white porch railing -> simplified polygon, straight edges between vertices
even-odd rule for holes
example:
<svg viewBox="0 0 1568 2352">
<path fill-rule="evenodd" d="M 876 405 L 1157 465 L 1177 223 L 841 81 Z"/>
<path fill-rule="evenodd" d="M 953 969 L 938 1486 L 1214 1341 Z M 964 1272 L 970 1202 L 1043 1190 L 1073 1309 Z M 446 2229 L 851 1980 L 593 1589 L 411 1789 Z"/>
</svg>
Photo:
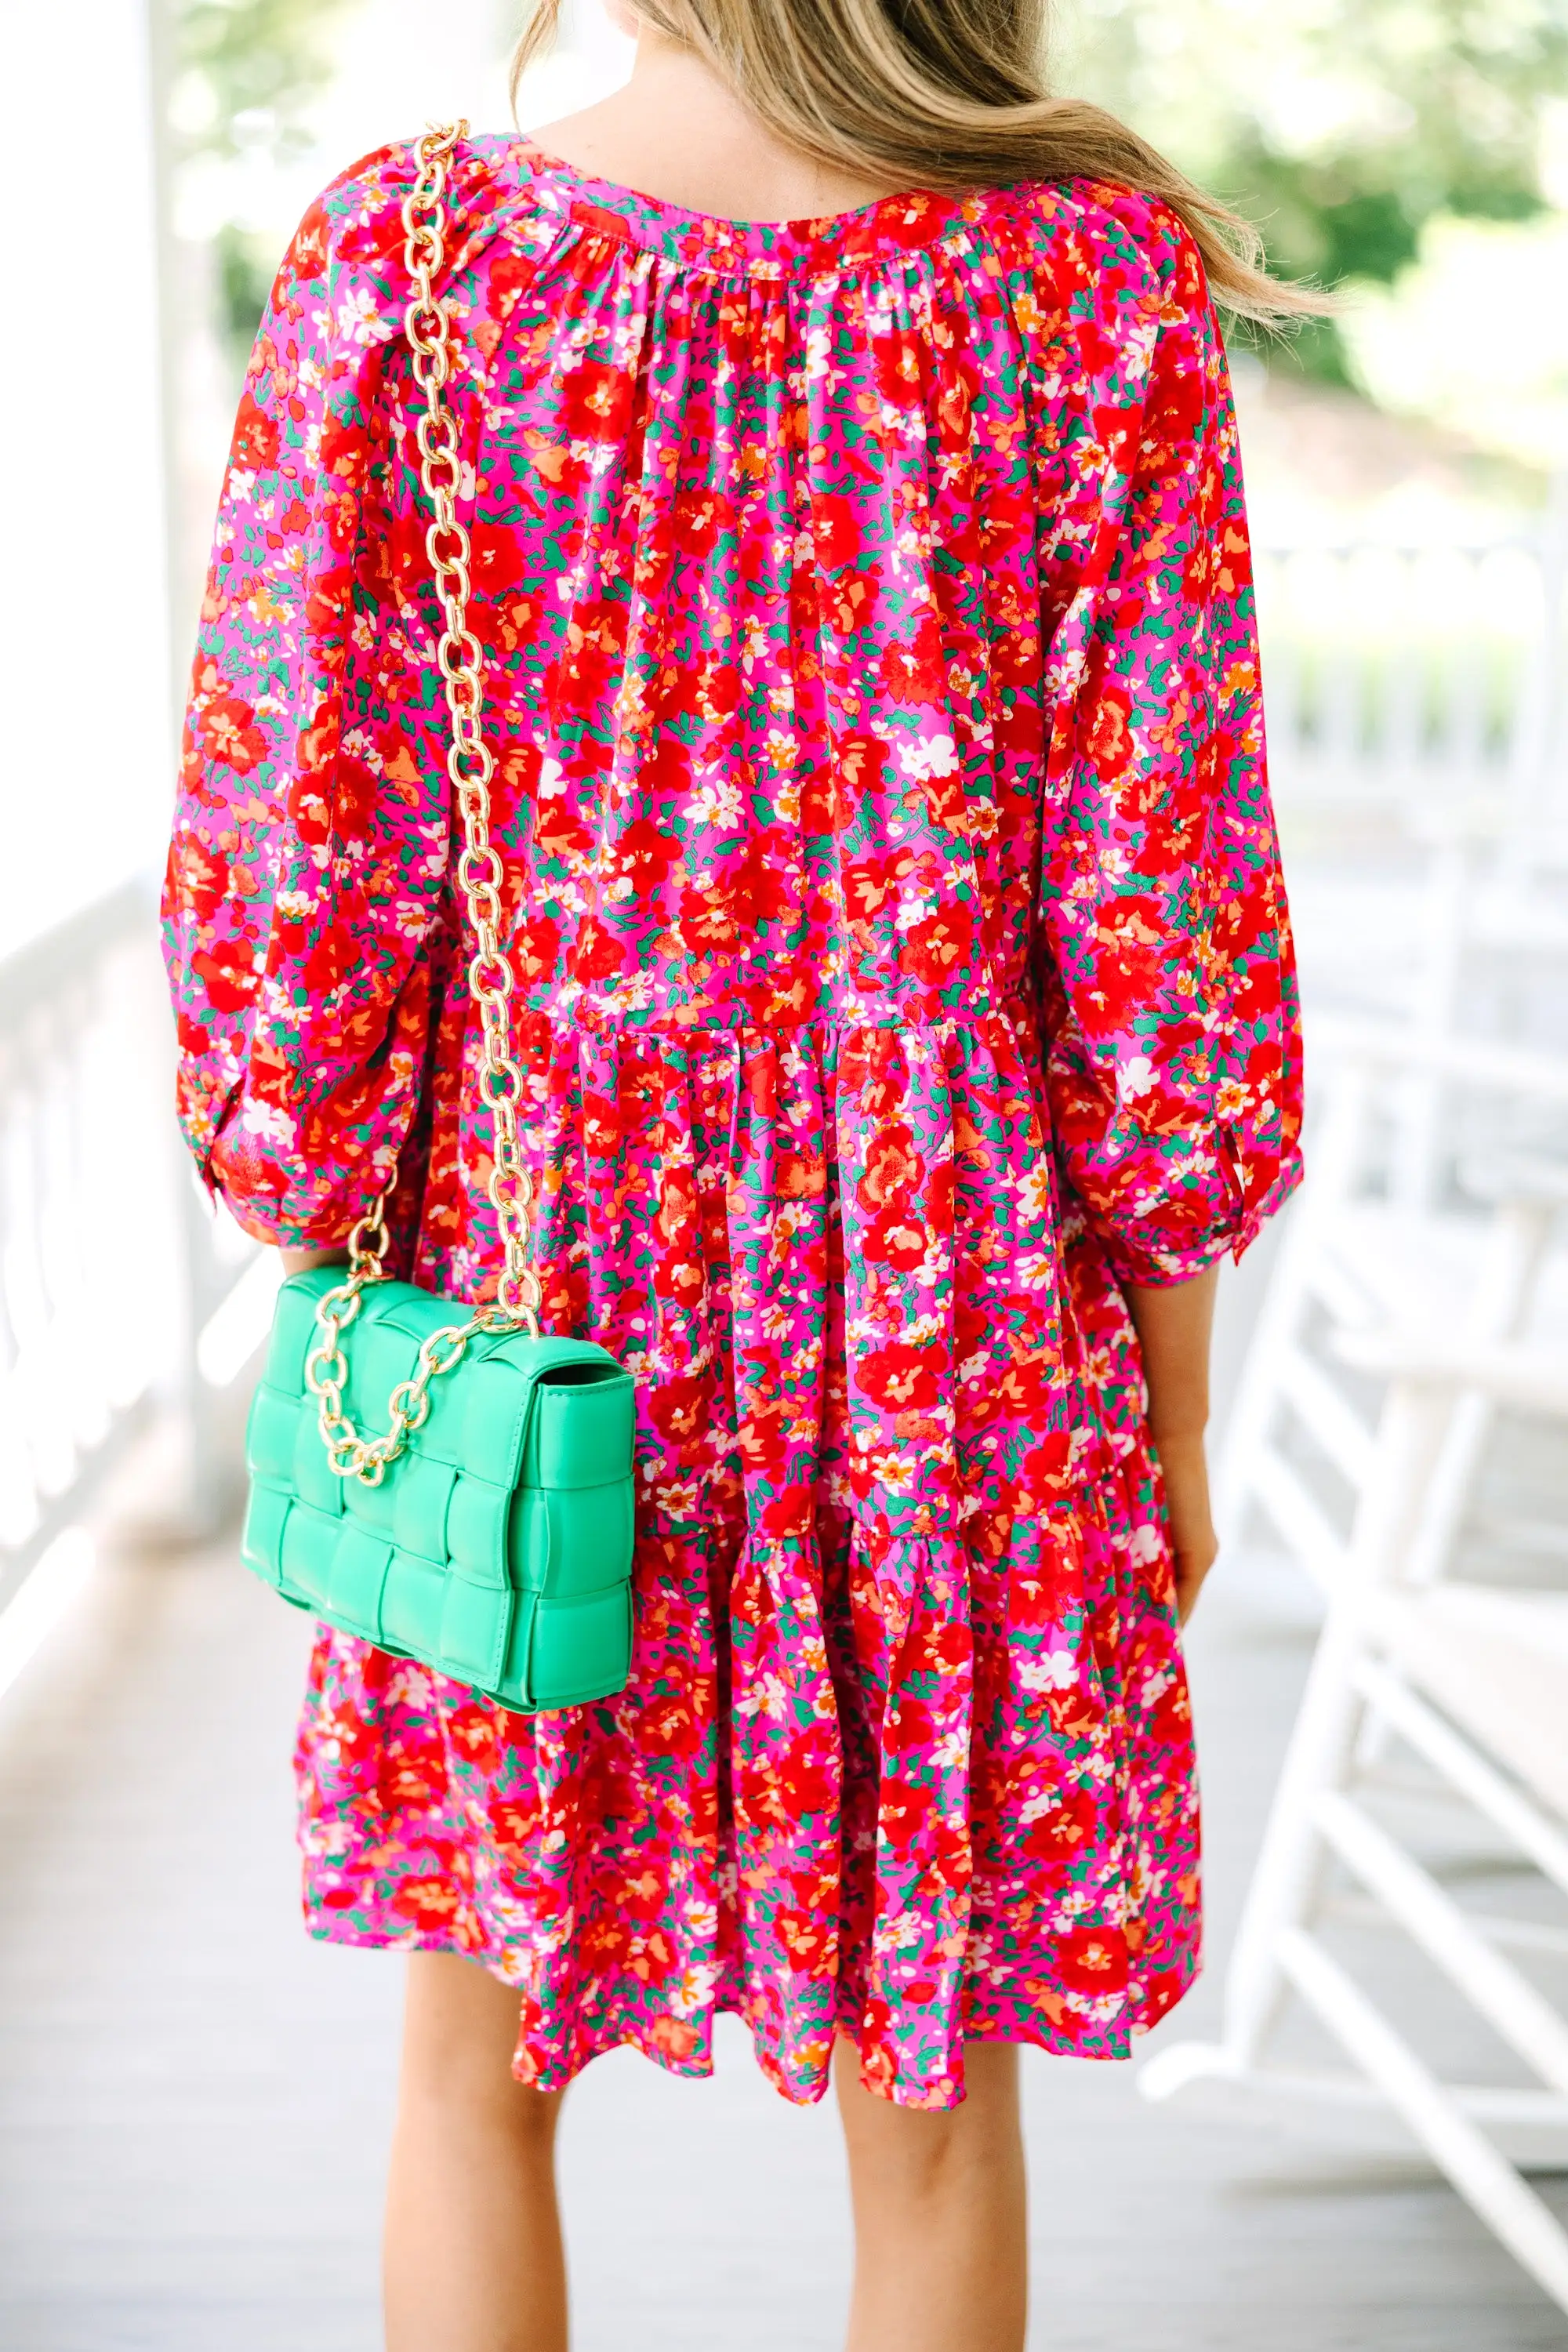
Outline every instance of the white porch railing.
<svg viewBox="0 0 1568 2352">
<path fill-rule="evenodd" d="M 1568 499 L 1561 499 L 1542 531 L 1471 546 L 1354 544 L 1258 548 L 1255 555 L 1272 776 L 1284 806 L 1315 804 L 1333 825 L 1358 834 L 1401 818 L 1416 833 L 1458 827 L 1494 838 L 1504 831 L 1568 824 L 1568 713 L 1564 709 L 1564 572 L 1568 565 Z"/>
<path fill-rule="evenodd" d="M 160 1499 L 172 1528 L 202 1531 L 220 1517 L 233 1473 L 214 1436 L 214 1404 L 265 1329 L 268 1265 L 227 1218 L 202 1200 L 172 1121 L 172 1051 L 149 887 L 133 879 L 0 962 L 0 1613 L 57 1538 L 80 1518 L 132 1442 L 161 1414 L 174 1418 L 182 1439 L 177 1490 Z"/>
</svg>

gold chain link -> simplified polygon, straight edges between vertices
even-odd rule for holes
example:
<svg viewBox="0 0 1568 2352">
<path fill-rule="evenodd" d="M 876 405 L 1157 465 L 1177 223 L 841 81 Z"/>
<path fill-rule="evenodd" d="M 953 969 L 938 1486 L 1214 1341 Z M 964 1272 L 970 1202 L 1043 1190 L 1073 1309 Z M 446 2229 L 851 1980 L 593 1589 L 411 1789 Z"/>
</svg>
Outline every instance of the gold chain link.
<svg viewBox="0 0 1568 2352">
<path fill-rule="evenodd" d="M 457 869 L 477 945 L 467 970 L 480 1024 L 479 1092 L 492 1122 L 492 1163 L 488 1188 L 504 1252 L 496 1300 L 464 1323 L 429 1333 L 419 1350 L 416 1373 L 393 1392 L 389 1430 L 373 1440 L 359 1435 L 342 1407 L 347 1366 L 340 1341 L 359 1313 L 363 1288 L 384 1276 L 386 1188 L 349 1237 L 350 1277 L 321 1298 L 315 1316 L 320 1339 L 305 1362 L 305 1382 L 319 1400 L 320 1426 L 332 1470 L 374 1486 L 428 1415 L 430 1381 L 458 1363 L 476 1332 L 521 1327 L 539 1337 L 540 1281 L 530 1262 L 531 1179 L 520 1152 L 516 1120 L 523 1078 L 510 1052 L 511 969 L 500 939 L 502 863 L 490 840 L 489 785 L 495 761 L 483 737 L 483 649 L 467 625 L 472 543 L 456 511 L 460 473 L 458 425 L 446 395 L 457 359 L 450 299 L 435 295 L 435 280 L 445 261 L 447 168 L 467 121 L 431 128 L 417 142 L 418 178 L 402 207 L 405 266 L 416 289 L 404 314 L 414 376 L 426 402 L 416 430 L 423 491 L 434 516 L 425 534 L 444 624 L 436 654 L 451 726 L 447 765 L 465 836 Z"/>
</svg>

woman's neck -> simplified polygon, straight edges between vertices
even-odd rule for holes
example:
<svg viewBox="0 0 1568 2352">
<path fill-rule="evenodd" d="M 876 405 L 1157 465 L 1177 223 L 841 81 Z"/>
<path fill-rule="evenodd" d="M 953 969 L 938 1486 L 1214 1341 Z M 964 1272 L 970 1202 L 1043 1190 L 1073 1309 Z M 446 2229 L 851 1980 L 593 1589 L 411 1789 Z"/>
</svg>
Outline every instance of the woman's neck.
<svg viewBox="0 0 1568 2352">
<path fill-rule="evenodd" d="M 693 53 L 645 26 L 639 35 L 632 75 L 622 88 L 595 105 L 530 131 L 541 148 L 584 173 L 688 209 L 743 220 L 765 221 L 816 216 L 853 209 L 900 190 L 894 180 L 878 182 L 816 161 L 792 148 L 743 107 L 728 85 Z"/>
</svg>

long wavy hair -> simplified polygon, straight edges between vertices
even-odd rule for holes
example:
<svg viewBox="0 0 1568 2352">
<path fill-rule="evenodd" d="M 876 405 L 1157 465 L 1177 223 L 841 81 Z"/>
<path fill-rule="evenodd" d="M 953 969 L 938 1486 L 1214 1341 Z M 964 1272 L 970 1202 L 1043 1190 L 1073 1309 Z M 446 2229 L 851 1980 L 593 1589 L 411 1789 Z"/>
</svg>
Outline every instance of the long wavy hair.
<svg viewBox="0 0 1568 2352">
<path fill-rule="evenodd" d="M 635 0 L 639 16 L 705 61 L 756 118 L 796 151 L 863 177 L 957 193 L 1023 180 L 1089 179 L 1119 184 L 1159 197 L 1181 215 L 1201 251 L 1215 298 L 1231 311 L 1266 322 L 1320 313 L 1335 307 L 1320 290 L 1270 277 L 1257 227 L 1200 188 L 1116 116 L 1085 100 L 1050 95 L 1047 72 L 1049 0 Z M 526 67 L 554 37 L 563 0 L 537 0 L 511 66 L 513 104 Z"/>
</svg>

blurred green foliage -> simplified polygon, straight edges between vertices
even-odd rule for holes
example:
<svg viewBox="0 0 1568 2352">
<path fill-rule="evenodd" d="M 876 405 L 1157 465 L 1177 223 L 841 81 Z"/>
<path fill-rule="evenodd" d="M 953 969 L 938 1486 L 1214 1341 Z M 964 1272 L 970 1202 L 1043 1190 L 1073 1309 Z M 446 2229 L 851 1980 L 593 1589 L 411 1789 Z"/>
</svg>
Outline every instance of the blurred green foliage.
<svg viewBox="0 0 1568 2352">
<path fill-rule="evenodd" d="M 327 37 L 344 0 L 170 0 L 174 33 L 174 115 L 184 150 L 229 160 L 258 152 L 284 159 L 308 144 L 306 120 L 310 106 L 326 86 L 331 68 Z"/>
<path fill-rule="evenodd" d="M 329 81 L 331 69 L 330 35 L 349 0 L 170 0 L 174 76 L 170 107 L 178 162 L 238 164 L 249 160 L 286 161 L 309 146 L 309 111 Z M 221 330 L 232 361 L 243 368 L 266 300 L 277 258 L 274 237 L 253 234 L 231 219 L 219 226 L 216 238 Z"/>
<path fill-rule="evenodd" d="M 1324 282 L 1391 282 L 1416 258 L 1423 226 L 1436 214 L 1518 220 L 1542 209 L 1540 162 L 1544 110 L 1568 92 L 1568 0 L 1061 0 L 1056 86 L 1100 100 L 1263 230 L 1276 268 Z M 1341 336 L 1331 321 L 1312 325 L 1284 349 L 1311 373 L 1345 383 L 1351 376 Z"/>
</svg>

